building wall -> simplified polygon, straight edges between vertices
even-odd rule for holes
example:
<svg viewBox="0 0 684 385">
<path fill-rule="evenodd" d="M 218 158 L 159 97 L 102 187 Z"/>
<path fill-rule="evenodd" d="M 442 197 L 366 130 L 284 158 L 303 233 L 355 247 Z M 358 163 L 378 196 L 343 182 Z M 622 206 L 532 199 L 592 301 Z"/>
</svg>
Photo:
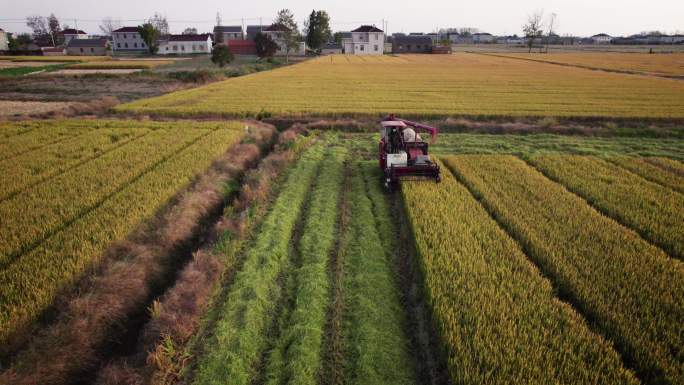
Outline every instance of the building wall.
<svg viewBox="0 0 684 385">
<path fill-rule="evenodd" d="M 173 55 L 196 54 L 210 54 L 212 46 L 211 39 L 206 41 L 175 41 L 163 42 L 160 44 L 158 54 L 163 55 Z"/>
<path fill-rule="evenodd" d="M 426 42 L 394 42 L 392 50 L 393 53 L 431 53 L 432 49 L 432 44 L 430 40 L 430 43 Z"/>
<path fill-rule="evenodd" d="M 64 45 L 67 45 L 71 39 L 88 39 L 89 37 L 89 35 L 85 34 L 65 34 L 64 37 Z"/>
<path fill-rule="evenodd" d="M 126 52 L 145 52 L 148 48 L 144 41 L 141 37 L 137 32 L 116 32 L 112 34 L 113 41 L 112 48 L 115 52 L 119 51 Z"/>
<path fill-rule="evenodd" d="M 66 49 L 67 55 L 80 56 L 105 56 L 109 53 L 105 47 L 70 47 Z"/>
<path fill-rule="evenodd" d="M 353 32 L 351 42 L 345 41 L 345 54 L 362 55 L 382 55 L 384 52 L 384 33 L 380 32 Z"/>
<path fill-rule="evenodd" d="M 8 51 L 9 49 L 9 42 L 8 37 L 6 32 L 2 31 L 0 31 L 0 51 Z"/>
</svg>

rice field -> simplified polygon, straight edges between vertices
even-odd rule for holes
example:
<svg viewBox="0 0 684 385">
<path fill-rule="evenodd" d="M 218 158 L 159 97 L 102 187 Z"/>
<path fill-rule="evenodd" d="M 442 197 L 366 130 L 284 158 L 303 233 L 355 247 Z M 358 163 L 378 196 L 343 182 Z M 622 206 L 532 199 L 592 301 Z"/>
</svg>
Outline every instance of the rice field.
<svg viewBox="0 0 684 385">
<path fill-rule="evenodd" d="M 541 54 L 514 53 L 498 54 L 502 56 L 558 64 L 578 66 L 588 68 L 639 73 L 650 75 L 677 77 L 684 77 L 684 53 L 655 54 L 639 53 L 614 53 L 602 52 L 600 53 L 563 53 Z"/>
<path fill-rule="evenodd" d="M 338 56 L 323 57 L 280 69 L 232 79 L 198 88 L 134 102 L 117 107 L 117 111 L 180 117 L 205 116 L 254 116 L 258 115 L 293 116 L 313 115 L 324 116 L 379 116 L 392 112 L 406 116 L 422 117 L 467 116 L 519 116 L 646 118 L 684 118 L 684 83 L 678 80 L 650 77 L 640 77 L 498 57 L 464 53 L 451 55 L 409 55 L 376 57 Z"/>
</svg>

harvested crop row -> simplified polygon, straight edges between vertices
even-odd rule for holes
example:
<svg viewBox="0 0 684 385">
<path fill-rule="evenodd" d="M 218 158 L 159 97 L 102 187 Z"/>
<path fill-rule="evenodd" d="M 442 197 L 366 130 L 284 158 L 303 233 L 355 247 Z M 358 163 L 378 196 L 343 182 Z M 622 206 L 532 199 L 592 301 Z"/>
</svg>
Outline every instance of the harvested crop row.
<svg viewBox="0 0 684 385">
<path fill-rule="evenodd" d="M 606 340 L 590 331 L 585 322 L 572 308 L 555 298 L 552 286 L 527 259 L 516 243 L 505 233 L 463 186 L 444 169 L 441 184 L 408 182 L 402 184 L 404 203 L 414 234 L 421 268 L 433 316 L 448 355 L 448 366 L 453 382 L 461 384 L 560 383 L 598 383 L 603 384 L 638 383 L 633 374 L 625 369 L 619 357 Z"/>
<path fill-rule="evenodd" d="M 609 216 L 630 227 L 652 242 L 661 247 L 672 256 L 680 259 L 684 258 L 684 195 L 655 183 L 646 180 L 620 167 L 597 158 L 577 156 L 535 156 L 528 158 L 529 162 L 550 178 L 563 184 L 571 191 L 577 193 Z"/>
<path fill-rule="evenodd" d="M 44 180 L 103 155 L 150 132 L 146 129 L 136 128 L 106 128 L 92 131 L 80 136 L 41 149 L 38 153 L 32 152 L 23 154 L 8 160 L 0 161 L 0 201 Z"/>
<path fill-rule="evenodd" d="M 623 157 L 610 157 L 609 161 L 622 167 L 648 180 L 670 188 L 684 194 L 684 173 L 679 174 L 669 166 L 667 162 L 677 162 L 664 158 L 645 158 Z"/>
<path fill-rule="evenodd" d="M 45 146 L 66 140 L 94 129 L 92 126 L 86 124 L 82 125 L 61 125 L 57 124 L 48 128 L 38 127 L 20 135 L 11 135 L 7 140 L 0 144 L 0 160 L 8 159 L 27 152 L 38 149 Z M 0 125 L 0 131 L 3 131 L 9 127 L 11 132 L 15 132 L 12 125 L 3 125 Z M 38 126 L 37 122 L 30 125 L 23 125 L 20 127 L 25 127 Z"/>
<path fill-rule="evenodd" d="M 3 230 L 0 234 L 0 263 L 7 264 L 51 234 L 59 230 L 70 222 L 98 206 L 101 202 L 171 156 L 189 146 L 211 131 L 203 130 L 182 129 L 178 130 L 157 130 L 144 137 L 57 177 L 35 186 L 24 193 L 7 200 L 0 202 L 0 223 Z"/>
<path fill-rule="evenodd" d="M 672 159 L 660 157 L 645 158 L 650 163 L 656 165 L 677 175 L 680 177 L 684 178 L 684 164 L 681 162 Z"/>
<path fill-rule="evenodd" d="M 297 264 L 291 269 L 292 287 L 288 300 L 293 304 L 292 309 L 285 309 L 280 320 L 281 329 L 269 357 L 266 374 L 267 384 L 275 385 L 284 384 L 317 385 L 322 365 L 323 340 L 330 297 L 331 282 L 328 267 L 332 248 L 336 238 L 336 224 L 338 204 L 343 178 L 344 159 L 348 153 L 345 147 L 333 147 L 323 165 L 316 186 L 311 196 L 308 210 L 298 247 L 299 254 Z"/>
<path fill-rule="evenodd" d="M 408 340 L 403 329 L 404 320 L 403 309 L 399 301 L 389 248 L 392 245 L 385 244 L 379 232 L 388 230 L 385 223 L 376 220 L 376 216 L 388 217 L 389 213 L 383 207 L 375 206 L 369 195 L 368 189 L 374 188 L 365 184 L 363 173 L 376 164 L 369 162 L 355 163 L 351 181 L 350 205 L 351 209 L 348 242 L 345 253 L 343 286 L 344 300 L 343 329 L 345 360 L 345 384 L 416 384 L 415 366 L 411 359 Z"/>
<path fill-rule="evenodd" d="M 252 247 L 248 249 L 242 268 L 235 276 L 225 301 L 217 310 L 220 317 L 216 323 L 214 333 L 206 343 L 204 356 L 200 358 L 195 376 L 195 383 L 202 384 L 224 383 L 233 384 L 248 384 L 256 375 L 256 365 L 268 342 L 267 331 L 272 324 L 278 302 L 282 299 L 282 288 L 278 280 L 289 259 L 289 244 L 297 221 L 304 206 L 304 203 L 324 156 L 323 144 L 317 144 L 307 151 L 292 170 L 272 208 L 261 227 Z"/>
<path fill-rule="evenodd" d="M 613 343 L 627 365 L 634 368 L 638 377 L 648 384 L 684 382 L 684 369 L 679 361 L 684 343 L 681 327 L 684 323 L 684 266 L 680 261 L 670 258 L 661 250 L 644 241 L 636 233 L 601 215 L 578 197 L 551 181 L 519 159 L 511 156 L 471 156 L 446 156 L 445 163 L 469 188 L 498 221 L 524 248 L 527 254 L 555 284 L 561 296 L 567 299 Z"/>
<path fill-rule="evenodd" d="M 96 265 L 103 251 L 112 241 L 123 238 L 143 220 L 151 216 L 178 190 L 189 183 L 198 172 L 207 168 L 213 159 L 239 140 L 243 135 L 241 131 L 232 129 L 217 129 L 164 162 L 159 164 L 114 195 L 104 201 L 95 209 L 80 217 L 67 228 L 51 237 L 0 273 L 0 342 L 6 341 L 15 333 L 31 325 L 43 310 L 50 305 L 60 290 L 69 288 L 78 277 L 91 266 Z"/>
</svg>

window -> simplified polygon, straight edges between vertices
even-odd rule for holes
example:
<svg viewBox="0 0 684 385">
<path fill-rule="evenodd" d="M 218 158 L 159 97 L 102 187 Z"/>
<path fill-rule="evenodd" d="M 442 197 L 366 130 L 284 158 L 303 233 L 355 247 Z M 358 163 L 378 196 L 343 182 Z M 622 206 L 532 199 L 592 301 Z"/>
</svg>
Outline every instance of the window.
<svg viewBox="0 0 684 385">
<path fill-rule="evenodd" d="M 128 48 L 128 43 L 126 43 L 124 44 L 125 48 Z"/>
<path fill-rule="evenodd" d="M 181 50 L 184 51 L 185 51 L 185 46 L 183 45 L 181 45 Z"/>
<path fill-rule="evenodd" d="M 364 51 L 364 45 L 361 45 L 360 47 L 360 51 Z"/>
<path fill-rule="evenodd" d="M 177 45 L 173 45 L 173 51 L 178 51 L 178 46 Z"/>
<path fill-rule="evenodd" d="M 117 48 L 121 48 L 121 44 L 119 43 L 117 43 Z"/>
<path fill-rule="evenodd" d="M 376 51 L 376 53 L 379 49 L 378 45 L 374 45 L 374 51 Z"/>
<path fill-rule="evenodd" d="M 125 35 L 124 33 L 123 38 L 126 39 L 127 37 L 126 33 Z"/>
<path fill-rule="evenodd" d="M 196 51 L 196 45 L 192 45 L 192 51 Z"/>
<path fill-rule="evenodd" d="M 141 43 L 141 47 L 145 48 L 145 43 Z"/>
<path fill-rule="evenodd" d="M 169 50 L 168 46 L 166 46 L 165 49 L 167 52 Z"/>
<path fill-rule="evenodd" d="M 94 48 L 90 48 L 90 52 L 93 53 L 94 53 Z"/>
<path fill-rule="evenodd" d="M 411 50 L 411 46 L 409 43 L 407 46 L 407 50 Z"/>
<path fill-rule="evenodd" d="M 374 36 L 374 40 L 378 40 L 378 35 L 376 34 L 372 35 Z"/>
<path fill-rule="evenodd" d="M 134 48 L 137 48 L 138 46 L 138 44 L 136 43 L 134 43 Z"/>
<path fill-rule="evenodd" d="M 83 53 L 84 52 L 83 48 L 80 48 L 80 52 Z"/>
</svg>

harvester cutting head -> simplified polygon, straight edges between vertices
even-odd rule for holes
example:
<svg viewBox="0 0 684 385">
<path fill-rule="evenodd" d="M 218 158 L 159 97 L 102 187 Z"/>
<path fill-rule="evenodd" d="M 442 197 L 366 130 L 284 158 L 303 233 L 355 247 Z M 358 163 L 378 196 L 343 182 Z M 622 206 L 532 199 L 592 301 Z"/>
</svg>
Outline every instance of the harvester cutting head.
<svg viewBox="0 0 684 385">
<path fill-rule="evenodd" d="M 390 115 L 381 122 L 381 138 L 379 144 L 379 163 L 385 177 L 385 186 L 390 191 L 395 191 L 400 180 L 433 180 L 440 183 L 440 167 L 432 161 L 428 153 L 428 143 L 424 142 L 420 135 L 417 131 L 429 132 L 432 144 L 436 139 L 438 128 L 397 118 L 393 115 Z"/>
</svg>

